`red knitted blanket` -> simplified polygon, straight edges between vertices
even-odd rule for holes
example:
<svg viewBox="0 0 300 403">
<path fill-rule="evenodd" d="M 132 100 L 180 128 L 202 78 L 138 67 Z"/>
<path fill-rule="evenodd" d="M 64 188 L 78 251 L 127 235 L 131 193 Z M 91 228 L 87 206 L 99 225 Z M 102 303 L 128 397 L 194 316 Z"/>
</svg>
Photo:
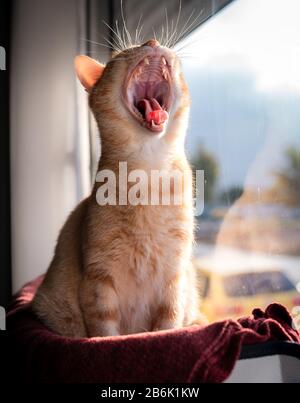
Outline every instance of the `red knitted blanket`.
<svg viewBox="0 0 300 403">
<path fill-rule="evenodd" d="M 115 337 L 83 339 L 70 339 L 56 335 L 39 322 L 30 309 L 30 302 L 40 281 L 40 278 L 23 287 L 14 299 L 7 318 L 10 363 L 14 371 L 14 378 L 23 382 L 98 383 L 127 382 L 222 382 L 229 376 L 240 354 L 242 345 L 254 344 L 276 340 L 300 342 L 299 334 L 292 327 L 291 317 L 283 305 L 271 304 L 264 312 L 258 308 L 253 311 L 253 316 L 236 321 L 230 320 L 214 323 L 205 327 L 195 326 L 174 330 Z"/>
</svg>

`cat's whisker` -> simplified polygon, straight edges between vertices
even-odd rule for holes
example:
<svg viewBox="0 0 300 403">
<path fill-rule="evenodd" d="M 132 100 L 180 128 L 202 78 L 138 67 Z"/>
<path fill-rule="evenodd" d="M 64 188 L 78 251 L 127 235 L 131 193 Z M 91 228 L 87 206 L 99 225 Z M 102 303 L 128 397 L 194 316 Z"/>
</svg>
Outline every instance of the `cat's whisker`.
<svg viewBox="0 0 300 403">
<path fill-rule="evenodd" d="M 168 16 L 167 9 L 166 7 L 164 8 L 165 12 L 166 28 L 166 39 L 165 43 L 162 43 L 163 46 L 167 46 L 167 44 L 169 36 L 169 29 Z"/>
<path fill-rule="evenodd" d="M 194 19 L 187 27 L 182 29 L 180 33 L 176 39 L 176 41 L 174 44 L 174 45 L 180 41 L 183 37 L 189 35 L 196 26 L 198 23 L 200 18 L 203 13 L 203 8 L 197 15 Z M 191 16 L 192 18 L 192 15 Z"/>
<path fill-rule="evenodd" d="M 177 42 L 181 32 L 182 32 L 182 29 L 184 29 L 188 23 L 192 16 L 194 12 L 194 10 L 193 9 L 190 15 L 187 19 L 180 32 L 178 32 L 178 28 L 180 19 L 181 9 L 181 0 L 180 1 L 180 5 L 178 14 L 174 31 L 174 35 L 172 36 L 171 47 L 173 48 Z"/>
<path fill-rule="evenodd" d="M 193 15 L 195 11 L 194 8 L 191 13 L 187 19 L 180 32 L 178 33 L 177 31 L 175 38 L 174 38 L 172 46 L 175 46 L 176 42 L 177 44 L 178 42 L 181 37 L 182 32 L 184 31 L 189 23 L 189 22 Z"/>
<path fill-rule="evenodd" d="M 165 35 L 164 31 L 164 27 L 162 25 L 161 30 L 161 34 L 159 39 L 159 43 L 163 43 L 164 35 Z"/>
<path fill-rule="evenodd" d="M 142 31 L 144 24 L 141 24 L 138 34 L 138 40 L 137 45 L 141 45 L 142 44 L 144 39 L 144 35 L 141 36 Z"/>
<path fill-rule="evenodd" d="M 138 20 L 133 39 L 127 27 L 124 12 L 123 0 L 121 0 L 121 5 L 122 29 L 119 28 L 118 20 L 115 21 L 115 26 L 112 26 L 103 20 L 103 22 L 112 34 L 110 39 L 104 38 L 104 41 L 108 44 L 89 40 L 85 40 L 98 46 L 103 46 L 115 52 L 120 53 L 126 48 L 140 45 L 143 41 L 142 35 L 141 35 L 143 27 L 142 20 L 143 15 L 141 14 Z M 164 9 L 165 13 L 165 25 L 162 25 L 159 39 L 157 39 L 157 34 L 153 26 L 152 29 L 154 38 L 160 42 L 164 46 L 172 48 L 184 37 L 188 35 L 193 30 L 202 14 L 203 10 L 193 18 L 195 10 L 192 11 L 180 31 L 179 33 L 178 30 L 182 12 L 182 0 L 180 0 L 177 13 L 176 20 L 169 21 L 167 8 Z M 190 57 L 185 54 L 180 54 L 181 50 L 190 47 L 194 42 L 189 42 L 175 50 L 179 57 Z"/>
<path fill-rule="evenodd" d="M 199 38 L 195 39 L 191 41 L 186 42 L 186 43 L 177 49 L 176 48 L 176 53 L 177 53 L 183 50 L 188 49 L 188 48 L 196 43 L 199 43 L 199 39 L 197 39 Z"/>
<path fill-rule="evenodd" d="M 200 58 L 196 58 L 192 55 L 178 55 L 178 57 L 182 60 L 188 60 L 186 59 L 191 60 L 201 60 Z"/>
<path fill-rule="evenodd" d="M 99 42 L 93 40 L 85 39 L 81 38 L 84 40 L 89 43 L 99 46 L 103 46 L 111 50 L 121 52 L 122 50 L 120 46 L 118 45 L 116 41 L 112 42 L 108 39 L 105 37 L 102 38 L 107 42 L 107 44 Z M 109 28 L 108 24 L 105 23 L 105 21 L 102 21 L 108 26 Z"/>
<path fill-rule="evenodd" d="M 123 39 L 124 49 L 128 48 L 129 47 L 129 43 L 128 45 L 127 40 L 125 36 L 125 29 L 123 25 L 122 27 L 121 34 Z"/>
<path fill-rule="evenodd" d="M 122 50 L 116 43 L 114 40 L 113 42 L 106 38 L 102 38 L 109 44 L 110 49 L 115 52 L 115 51 L 117 52 L 121 52 Z"/>
<path fill-rule="evenodd" d="M 176 35 L 180 18 L 181 14 L 182 6 L 181 0 L 179 2 L 179 7 L 176 20 L 175 26 L 169 39 L 166 46 L 172 47 L 173 47 L 173 43 L 172 41 L 175 35 L 176 38 Z M 173 24 L 173 21 L 172 22 Z M 171 45 L 172 43 L 172 46 Z"/>
<path fill-rule="evenodd" d="M 110 46 L 104 43 L 97 42 L 92 40 L 84 39 L 83 40 L 90 43 L 101 47 L 102 46 L 103 46 L 111 50 L 111 44 Z"/>
<path fill-rule="evenodd" d="M 143 34 L 140 39 L 139 45 L 140 44 L 141 44 L 145 42 L 145 34 Z"/>
<path fill-rule="evenodd" d="M 117 46 L 112 42 L 108 39 L 107 38 L 103 38 L 111 47 L 112 50 L 115 51 L 121 52 L 123 50 Z"/>
<path fill-rule="evenodd" d="M 172 18 L 171 23 L 171 27 L 170 29 L 171 35 L 167 44 L 168 47 L 173 47 L 171 46 L 172 38 L 173 36 L 176 28 L 175 28 L 174 24 L 174 20 Z"/>
<path fill-rule="evenodd" d="M 121 37 L 118 34 L 108 23 L 105 22 L 107 21 L 102 20 L 103 22 L 113 34 L 112 39 L 112 40 L 116 45 L 119 49 L 122 49 Z M 116 40 L 115 38 L 116 36 Z"/>
<path fill-rule="evenodd" d="M 139 36 L 140 32 L 139 29 L 142 17 L 142 14 L 140 14 L 140 15 L 137 26 L 135 32 L 135 42 L 136 44 L 140 42 L 140 34 Z"/>
<path fill-rule="evenodd" d="M 117 19 L 115 22 L 116 29 L 116 33 L 117 32 L 120 39 L 121 50 L 122 49 L 123 51 L 126 47 L 125 45 L 124 38 L 122 36 L 122 34 L 119 28 L 118 21 Z"/>
<path fill-rule="evenodd" d="M 96 58 L 96 60 L 99 56 L 99 52 L 95 51 L 89 51 L 85 52 L 86 55 L 92 57 L 92 58 Z"/>
<path fill-rule="evenodd" d="M 125 47 L 132 47 L 132 41 L 130 33 L 127 27 L 126 22 L 124 15 L 123 0 L 121 0 L 121 14 L 123 25 L 123 30 L 125 31 L 127 38 L 128 42 L 128 46 Z"/>
<path fill-rule="evenodd" d="M 157 37 L 156 32 L 153 26 L 152 28 L 153 36 L 156 41 L 157 39 Z"/>
</svg>

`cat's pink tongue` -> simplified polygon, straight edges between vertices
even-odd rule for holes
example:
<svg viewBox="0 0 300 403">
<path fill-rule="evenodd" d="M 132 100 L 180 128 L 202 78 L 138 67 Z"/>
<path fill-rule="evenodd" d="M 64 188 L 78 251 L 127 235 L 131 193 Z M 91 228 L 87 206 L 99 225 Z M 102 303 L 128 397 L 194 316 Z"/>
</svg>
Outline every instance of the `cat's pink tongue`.
<svg viewBox="0 0 300 403">
<path fill-rule="evenodd" d="M 164 123 L 168 118 L 168 113 L 164 110 L 161 107 L 159 103 L 155 98 L 151 98 L 150 100 L 148 99 L 143 99 L 139 102 L 139 106 L 141 106 L 145 111 L 145 118 L 148 124 L 152 125 L 152 120 L 156 125 L 160 125 Z"/>
</svg>

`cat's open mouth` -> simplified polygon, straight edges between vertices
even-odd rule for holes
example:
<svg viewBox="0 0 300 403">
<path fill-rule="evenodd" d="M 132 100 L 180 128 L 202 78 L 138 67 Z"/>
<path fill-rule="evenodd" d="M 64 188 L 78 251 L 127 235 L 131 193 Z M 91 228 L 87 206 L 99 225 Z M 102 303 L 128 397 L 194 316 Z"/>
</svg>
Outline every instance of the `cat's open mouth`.
<svg viewBox="0 0 300 403">
<path fill-rule="evenodd" d="M 171 102 L 171 82 L 170 65 L 164 56 L 156 54 L 143 58 L 130 73 L 125 83 L 125 101 L 128 108 L 134 117 L 145 127 L 153 132 L 159 133 L 163 130 L 170 114 L 168 114 Z"/>
</svg>

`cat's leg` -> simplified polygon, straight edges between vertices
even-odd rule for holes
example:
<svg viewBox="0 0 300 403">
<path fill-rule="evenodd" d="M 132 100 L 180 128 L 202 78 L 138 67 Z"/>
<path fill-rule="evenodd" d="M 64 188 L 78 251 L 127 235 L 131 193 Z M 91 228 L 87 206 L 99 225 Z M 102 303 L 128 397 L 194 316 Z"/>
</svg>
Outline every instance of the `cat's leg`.
<svg viewBox="0 0 300 403">
<path fill-rule="evenodd" d="M 205 326 L 209 323 L 206 318 L 202 313 L 200 309 L 201 303 L 199 294 L 197 286 L 197 281 L 195 268 L 192 263 L 188 267 L 186 274 L 187 281 L 186 290 L 185 309 L 184 326 L 197 325 Z"/>
<path fill-rule="evenodd" d="M 175 278 L 168 282 L 165 288 L 162 293 L 160 300 L 154 311 L 154 315 L 152 319 L 153 326 L 152 329 L 154 331 L 176 328 L 183 326 L 184 316 L 184 310 L 183 291 L 184 285 L 181 277 L 175 275 Z"/>
<path fill-rule="evenodd" d="M 42 286 L 38 291 L 32 303 L 33 310 L 46 326 L 56 333 L 67 337 L 78 338 L 86 337 L 86 332 L 80 309 L 74 298 L 70 298 L 68 294 L 58 293 L 56 288 L 56 294 L 52 290 Z"/>
<path fill-rule="evenodd" d="M 79 304 L 78 297 L 78 287 L 81 281 L 80 269 L 77 264 L 79 259 L 68 260 L 65 258 L 58 259 L 54 258 L 42 283 L 38 289 L 32 303 L 32 308 L 35 313 L 45 325 L 55 332 L 66 337 L 79 338 L 86 337 L 86 331 Z"/>
<path fill-rule="evenodd" d="M 84 319 L 88 335 L 88 337 L 105 336 L 114 336 L 120 334 L 120 312 L 118 299 L 112 277 L 108 274 L 97 271 L 93 271 L 85 274 L 80 290 L 80 301 Z"/>
</svg>

